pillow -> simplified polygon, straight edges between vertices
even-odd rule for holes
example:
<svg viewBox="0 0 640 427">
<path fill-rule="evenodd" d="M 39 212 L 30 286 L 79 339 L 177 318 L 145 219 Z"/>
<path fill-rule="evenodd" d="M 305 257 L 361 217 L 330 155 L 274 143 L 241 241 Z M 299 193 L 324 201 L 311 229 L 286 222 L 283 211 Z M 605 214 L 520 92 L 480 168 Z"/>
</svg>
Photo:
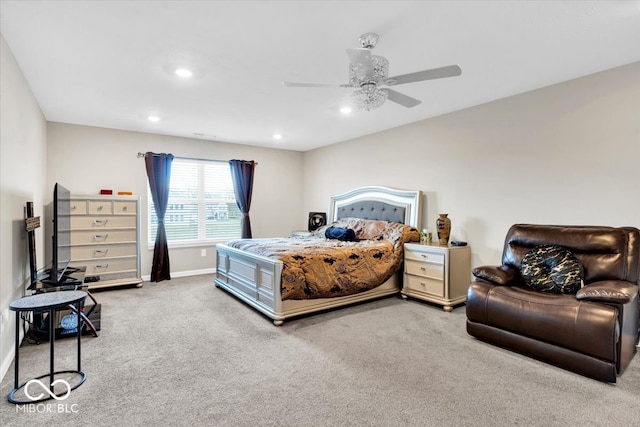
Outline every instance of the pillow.
<svg viewBox="0 0 640 427">
<path fill-rule="evenodd" d="M 337 239 L 343 241 L 356 241 L 356 236 L 354 230 L 347 228 L 342 228 L 336 227 L 330 226 L 332 227 L 327 228 L 325 232 L 325 237 L 329 239 Z"/>
<path fill-rule="evenodd" d="M 571 294 L 575 294 L 582 286 L 583 278 L 583 273 L 582 266 L 574 255 L 568 249 L 558 246 L 547 245 L 534 247 L 526 253 L 522 260 L 520 272 L 526 284 L 533 289 L 546 292 Z"/>
</svg>

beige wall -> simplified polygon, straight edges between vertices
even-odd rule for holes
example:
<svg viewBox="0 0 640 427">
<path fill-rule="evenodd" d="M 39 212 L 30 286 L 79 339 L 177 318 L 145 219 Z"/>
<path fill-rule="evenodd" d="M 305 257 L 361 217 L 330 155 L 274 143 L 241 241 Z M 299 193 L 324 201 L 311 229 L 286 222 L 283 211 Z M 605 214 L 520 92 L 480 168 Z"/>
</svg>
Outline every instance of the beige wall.
<svg viewBox="0 0 640 427">
<path fill-rule="evenodd" d="M 226 160 L 234 158 L 257 161 L 250 215 L 254 237 L 288 236 L 292 230 L 306 227 L 306 218 L 301 206 L 302 192 L 302 153 L 298 152 L 159 135 L 49 122 L 48 130 L 47 188 L 53 188 L 54 182 L 59 182 L 75 194 L 98 194 L 101 188 L 115 191 L 130 191 L 141 197 L 141 236 L 143 241 L 141 259 L 143 277 L 150 274 L 153 248 L 146 246 L 148 231 L 146 218 L 148 214 L 147 181 L 144 160 L 137 157 L 137 152 L 168 152 L 180 157 L 187 157 Z M 212 271 L 215 267 L 215 249 L 211 247 L 183 248 L 170 247 L 170 263 L 173 276 L 201 271 Z M 207 257 L 201 257 L 201 249 L 207 249 Z"/>
<path fill-rule="evenodd" d="M 11 301 L 23 296 L 25 287 L 30 282 L 27 239 L 24 220 L 24 208 L 28 200 L 34 202 L 34 211 L 44 224 L 42 198 L 45 185 L 46 121 L 32 92 L 3 37 L 0 37 L 0 234 L 0 379 L 8 369 L 13 357 L 15 327 L 14 314 L 7 309 Z M 42 255 L 43 247 L 43 227 L 36 230 L 37 252 Z M 40 267 L 44 266 L 44 257 L 38 256 L 38 263 Z"/>
<path fill-rule="evenodd" d="M 328 195 L 363 185 L 381 185 L 405 189 L 420 189 L 427 195 L 422 220 L 423 225 L 434 230 L 438 212 L 448 213 L 452 221 L 452 239 L 468 241 L 472 248 L 472 266 L 499 263 L 505 234 L 510 225 L 520 222 L 566 224 L 628 225 L 640 227 L 640 200 L 638 188 L 640 181 L 640 62 L 626 66 L 357 139 L 307 152 L 304 156 L 304 211 L 325 210 Z M 383 108 L 370 114 L 385 114 Z"/>
</svg>

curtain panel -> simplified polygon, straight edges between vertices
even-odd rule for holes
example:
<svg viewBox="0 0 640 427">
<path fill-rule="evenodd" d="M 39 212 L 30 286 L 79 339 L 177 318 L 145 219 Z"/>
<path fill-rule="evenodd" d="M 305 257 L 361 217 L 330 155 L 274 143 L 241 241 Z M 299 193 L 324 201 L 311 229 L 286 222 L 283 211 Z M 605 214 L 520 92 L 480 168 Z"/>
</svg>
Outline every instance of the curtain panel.
<svg viewBox="0 0 640 427">
<path fill-rule="evenodd" d="M 171 165 L 174 158 L 173 154 L 147 152 L 145 155 L 145 162 L 149 186 L 157 217 L 158 225 L 154 249 L 152 266 L 151 271 L 151 282 L 159 282 L 163 280 L 170 280 L 170 269 L 169 254 L 164 219 L 168 204 L 171 172 Z"/>
<path fill-rule="evenodd" d="M 249 213 L 251 202 L 255 165 L 255 161 L 238 160 L 234 159 L 229 161 L 235 196 L 237 203 L 242 215 L 241 222 L 241 238 L 252 238 L 250 219 Z"/>
</svg>

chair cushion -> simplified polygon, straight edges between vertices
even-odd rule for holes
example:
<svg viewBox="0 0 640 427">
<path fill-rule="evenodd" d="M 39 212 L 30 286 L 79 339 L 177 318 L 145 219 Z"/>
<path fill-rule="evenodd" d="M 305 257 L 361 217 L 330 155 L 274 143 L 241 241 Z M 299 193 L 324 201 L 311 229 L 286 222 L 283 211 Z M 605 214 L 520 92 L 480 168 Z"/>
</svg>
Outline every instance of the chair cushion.
<svg viewBox="0 0 640 427">
<path fill-rule="evenodd" d="M 546 292 L 575 294 L 582 286 L 583 282 L 583 272 L 581 264 L 573 254 L 564 247 L 552 245 L 537 246 L 528 251 L 523 258 L 520 273 L 528 287 L 533 289 Z"/>
</svg>

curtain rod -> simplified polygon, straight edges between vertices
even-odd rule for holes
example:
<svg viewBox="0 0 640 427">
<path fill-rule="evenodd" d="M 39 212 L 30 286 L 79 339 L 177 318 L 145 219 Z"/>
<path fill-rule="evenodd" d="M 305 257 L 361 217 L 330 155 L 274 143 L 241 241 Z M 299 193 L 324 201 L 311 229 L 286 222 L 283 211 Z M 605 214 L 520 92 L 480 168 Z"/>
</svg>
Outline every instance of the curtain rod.
<svg viewBox="0 0 640 427">
<path fill-rule="evenodd" d="M 189 160 L 202 161 L 224 162 L 229 162 L 226 160 L 210 159 L 200 158 L 186 157 L 174 156 L 175 159 Z M 146 157 L 146 153 L 138 152 L 137 156 L 138 158 L 145 157 Z M 255 162 L 255 165 L 258 165 L 258 162 Z"/>
</svg>

